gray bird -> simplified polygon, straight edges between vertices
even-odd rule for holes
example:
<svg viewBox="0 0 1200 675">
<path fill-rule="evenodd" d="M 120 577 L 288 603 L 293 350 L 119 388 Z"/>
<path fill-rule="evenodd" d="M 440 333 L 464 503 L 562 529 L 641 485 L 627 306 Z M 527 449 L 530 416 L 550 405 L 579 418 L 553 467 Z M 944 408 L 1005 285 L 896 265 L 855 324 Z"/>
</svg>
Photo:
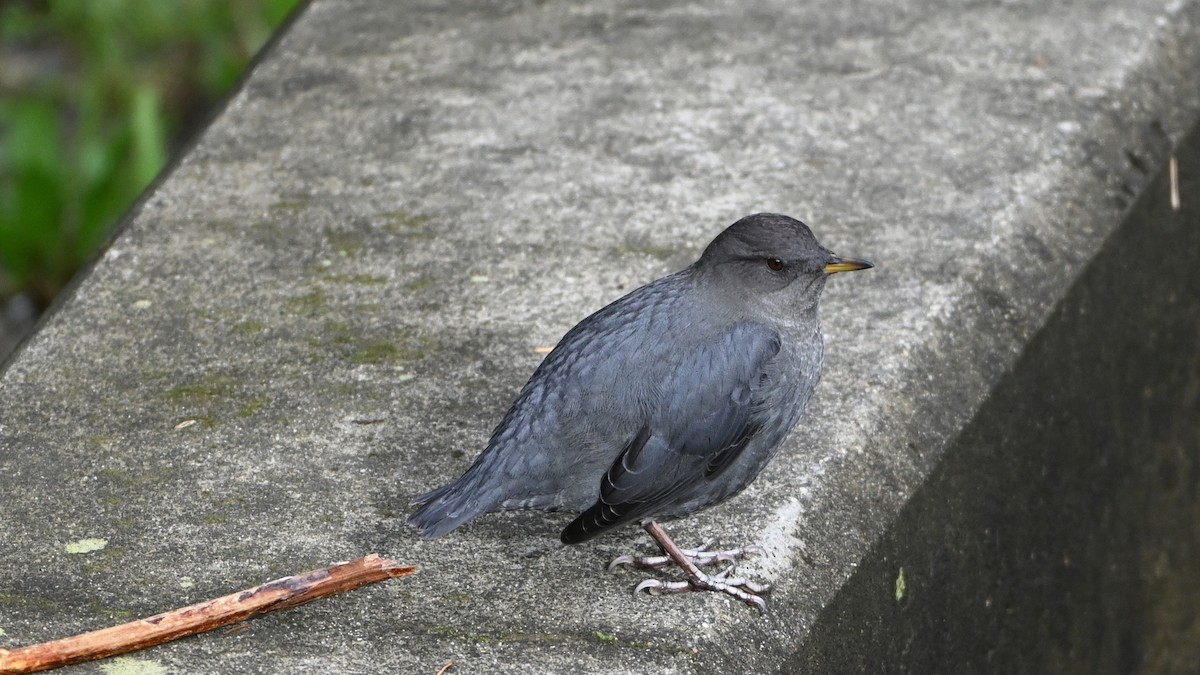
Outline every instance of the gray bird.
<svg viewBox="0 0 1200 675">
<path fill-rule="evenodd" d="M 656 594 L 702 590 L 723 592 L 764 610 L 766 586 L 728 575 L 732 568 L 709 576 L 698 566 L 741 558 L 751 548 L 720 552 L 680 549 L 658 524 L 716 505 L 742 491 L 765 467 L 800 418 L 822 372 L 823 348 L 817 305 L 829 274 L 873 267 L 867 260 L 840 258 L 820 245 L 806 224 L 784 215 L 760 213 L 742 218 L 717 236 L 692 266 L 639 288 L 586 318 L 568 332 L 540 364 L 494 432 L 485 450 L 456 481 L 414 499 L 419 508 L 407 520 L 428 538 L 440 537 L 483 513 L 515 509 L 567 510 L 581 512 L 561 533 L 563 543 L 575 544 L 636 521 L 657 541 L 665 556 L 654 558 L 619 557 L 614 563 L 645 567 L 680 566 L 688 581 L 647 580 L 636 588 Z"/>
</svg>

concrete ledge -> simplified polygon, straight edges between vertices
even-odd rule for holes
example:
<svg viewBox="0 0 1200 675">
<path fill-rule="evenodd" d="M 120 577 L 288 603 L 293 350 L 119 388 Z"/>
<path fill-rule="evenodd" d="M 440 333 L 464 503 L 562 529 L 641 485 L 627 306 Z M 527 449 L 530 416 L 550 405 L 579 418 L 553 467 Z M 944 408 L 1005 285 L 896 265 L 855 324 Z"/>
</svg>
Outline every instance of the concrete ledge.
<svg viewBox="0 0 1200 675">
<path fill-rule="evenodd" d="M 866 7 L 828 0 L 797 4 L 477 3 L 445 8 L 363 0 L 317 0 L 290 28 L 203 137 L 141 204 L 111 248 L 0 375 L 0 647 L 54 639 L 373 551 L 422 567 L 419 576 L 253 622 L 243 631 L 182 641 L 135 657 L 187 672 L 431 672 L 453 657 L 462 672 L 717 672 L 872 669 L 904 662 L 916 671 L 1148 667 L 1194 662 L 1195 591 L 1181 590 L 1182 570 L 1196 569 L 1197 438 L 1182 413 L 1196 410 L 1197 245 L 1196 210 L 1123 218 L 1138 195 L 1161 209 L 1163 187 L 1149 182 L 1200 112 L 1200 1 L 943 6 L 917 0 Z M 744 496 L 674 526 L 678 540 L 763 541 L 772 553 L 745 570 L 775 582 L 774 612 L 763 618 L 722 598 L 631 599 L 637 575 L 602 572 L 609 557 L 650 544 L 636 529 L 580 547 L 556 545 L 567 516 L 535 513 L 490 516 L 442 541 L 421 542 L 402 524 L 408 499 L 463 469 L 548 346 L 581 317 L 636 285 L 686 264 L 728 222 L 764 209 L 805 219 L 828 246 L 881 263 L 875 271 L 832 282 L 824 307 L 830 364 L 806 422 L 777 461 Z M 1179 155 L 1186 180 L 1200 172 L 1193 148 Z M 69 543 L 104 539 L 103 549 L 77 554 Z"/>
<path fill-rule="evenodd" d="M 1177 149 L 1178 166 L 1194 168 L 1183 173 L 1182 194 L 1192 195 L 1178 212 L 1170 208 L 1168 172 L 1161 172 L 1069 290 L 1005 376 L 831 603 L 785 672 L 881 672 L 900 662 L 914 672 L 1189 672 L 1200 660 L 1200 475 L 1200 343 L 1200 127 Z"/>
</svg>

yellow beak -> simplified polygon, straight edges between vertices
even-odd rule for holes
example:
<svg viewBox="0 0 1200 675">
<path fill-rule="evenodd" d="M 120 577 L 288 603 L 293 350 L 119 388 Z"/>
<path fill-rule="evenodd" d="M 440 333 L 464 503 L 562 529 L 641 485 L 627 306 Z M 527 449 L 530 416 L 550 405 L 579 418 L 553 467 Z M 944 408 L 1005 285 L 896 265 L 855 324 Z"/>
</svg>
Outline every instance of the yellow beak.
<svg viewBox="0 0 1200 675">
<path fill-rule="evenodd" d="M 824 267 L 824 273 L 830 274 L 868 269 L 874 266 L 872 262 L 862 259 L 842 258 L 834 256 Z"/>
</svg>

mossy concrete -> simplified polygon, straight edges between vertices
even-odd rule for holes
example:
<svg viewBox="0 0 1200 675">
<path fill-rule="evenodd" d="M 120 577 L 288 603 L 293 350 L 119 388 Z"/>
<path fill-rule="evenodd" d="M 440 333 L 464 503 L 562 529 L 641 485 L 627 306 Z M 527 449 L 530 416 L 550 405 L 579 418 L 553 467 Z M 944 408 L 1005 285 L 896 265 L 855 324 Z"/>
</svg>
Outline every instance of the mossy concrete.
<svg viewBox="0 0 1200 675">
<path fill-rule="evenodd" d="M 1189 610 L 1125 612 L 1153 592 L 1172 592 L 1194 545 L 1196 439 L 1181 421 L 1195 388 L 1166 366 L 1193 367 L 1196 345 L 1179 338 L 1195 310 L 1195 210 L 1174 212 L 1141 227 L 1125 219 L 1135 199 L 1166 199 L 1151 181 L 1200 112 L 1200 2 L 891 3 L 559 2 L 420 4 L 364 0 L 317 0 L 283 33 L 221 114 L 134 210 L 117 238 L 0 374 L 0 648 L 37 642 L 146 615 L 374 551 L 420 568 L 419 574 L 138 654 L 142 666 L 192 672 L 433 672 L 453 658 L 459 672 L 730 672 L 955 666 L 1182 663 Z M 470 462 L 547 347 L 584 315 L 640 284 L 689 263 L 718 231 L 742 215 L 767 209 L 802 217 L 834 251 L 876 260 L 876 270 L 832 280 L 823 305 L 829 367 L 806 419 L 773 466 L 740 498 L 672 526 L 678 541 L 763 542 L 769 553 L 741 568 L 776 585 L 766 617 L 721 597 L 632 598 L 639 574 L 603 572 L 609 558 L 650 544 L 635 528 L 570 549 L 556 543 L 566 515 L 523 512 L 486 517 L 440 541 L 422 542 L 403 523 L 411 497 L 452 478 Z M 1026 623 L 1056 632 L 1052 641 L 1029 643 Z M 1080 592 L 1114 593 L 1111 602 L 1072 604 Z M 1155 628 L 1123 629 L 1123 617 L 1150 617 Z M 1158 480 L 1162 500 L 1129 497 L 1146 487 Z M 1121 646 L 1079 658 L 1101 640 Z M 1169 263 L 1180 277 L 1148 274 Z"/>
</svg>

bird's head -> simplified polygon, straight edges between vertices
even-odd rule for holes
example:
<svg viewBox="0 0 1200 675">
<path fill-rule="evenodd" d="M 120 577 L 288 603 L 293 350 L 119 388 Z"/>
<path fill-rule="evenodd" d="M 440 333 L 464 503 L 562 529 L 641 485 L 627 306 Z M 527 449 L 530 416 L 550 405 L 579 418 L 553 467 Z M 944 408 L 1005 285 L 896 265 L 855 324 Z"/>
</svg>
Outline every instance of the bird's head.
<svg viewBox="0 0 1200 675">
<path fill-rule="evenodd" d="M 710 243 L 695 266 L 702 277 L 716 283 L 721 290 L 746 299 L 760 299 L 772 305 L 781 305 L 797 311 L 810 311 L 815 309 L 828 276 L 834 273 L 867 269 L 874 265 L 869 261 L 838 256 L 819 244 L 811 230 L 800 221 L 781 214 L 761 213 L 744 217 L 727 228 Z"/>
</svg>

